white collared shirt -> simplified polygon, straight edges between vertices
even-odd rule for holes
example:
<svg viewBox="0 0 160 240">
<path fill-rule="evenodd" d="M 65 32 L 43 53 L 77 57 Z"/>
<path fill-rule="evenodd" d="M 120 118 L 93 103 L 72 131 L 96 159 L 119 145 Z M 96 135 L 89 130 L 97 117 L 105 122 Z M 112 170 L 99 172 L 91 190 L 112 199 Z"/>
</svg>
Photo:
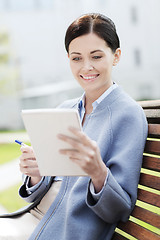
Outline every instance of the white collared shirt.
<svg viewBox="0 0 160 240">
<path fill-rule="evenodd" d="M 93 112 L 99 104 L 111 93 L 114 89 L 118 87 L 119 86 L 115 83 L 110 87 L 96 100 L 92 103 L 93 108 Z M 85 111 L 85 93 L 84 93 L 81 98 L 79 102 L 79 110 L 81 122 L 82 122 L 84 117 Z"/>
</svg>

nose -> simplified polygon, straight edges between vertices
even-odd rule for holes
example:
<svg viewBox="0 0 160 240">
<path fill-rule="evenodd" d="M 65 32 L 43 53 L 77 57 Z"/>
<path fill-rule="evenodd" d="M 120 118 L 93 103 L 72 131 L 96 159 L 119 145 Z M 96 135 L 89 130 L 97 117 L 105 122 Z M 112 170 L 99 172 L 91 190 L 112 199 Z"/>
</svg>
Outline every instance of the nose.
<svg viewBox="0 0 160 240">
<path fill-rule="evenodd" d="M 83 66 L 83 70 L 88 71 L 90 71 L 94 69 L 94 67 L 92 63 L 90 62 L 92 61 L 87 60 L 85 62 L 84 60 Z"/>
</svg>

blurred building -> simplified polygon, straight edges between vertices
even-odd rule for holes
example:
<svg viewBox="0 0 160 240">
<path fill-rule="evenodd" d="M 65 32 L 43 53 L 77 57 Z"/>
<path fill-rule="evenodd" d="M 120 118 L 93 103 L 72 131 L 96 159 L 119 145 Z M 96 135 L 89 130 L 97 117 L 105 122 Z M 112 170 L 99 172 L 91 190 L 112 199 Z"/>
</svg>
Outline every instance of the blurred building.
<svg viewBox="0 0 160 240">
<path fill-rule="evenodd" d="M 91 12 L 100 12 L 108 16 L 115 22 L 121 42 L 122 56 L 120 63 L 113 71 L 113 80 L 120 84 L 135 100 L 160 98 L 160 63 L 159 58 L 160 50 L 159 46 L 160 38 L 159 26 L 160 22 L 159 10 L 160 4 L 159 0 L 129 0 L 131 1 L 123 0 L 59 0 L 29 0 L 25 1 L 19 0 L 0 0 L 0 36 L 5 33 L 8 37 L 8 43 L 4 44 L 0 39 L 0 68 L 4 70 L 9 77 L 0 73 L 0 116 L 0 129 L 11 128 L 18 128 L 23 126 L 21 121 L 20 112 L 22 108 L 33 108 L 54 107 L 66 99 L 76 97 L 81 95 L 82 91 L 72 76 L 69 67 L 67 56 L 64 47 L 64 39 L 66 28 L 75 18 L 84 13 Z M 3 57 L 5 51 L 9 51 L 7 60 L 2 62 Z M 12 73 L 10 69 L 15 69 Z"/>
</svg>

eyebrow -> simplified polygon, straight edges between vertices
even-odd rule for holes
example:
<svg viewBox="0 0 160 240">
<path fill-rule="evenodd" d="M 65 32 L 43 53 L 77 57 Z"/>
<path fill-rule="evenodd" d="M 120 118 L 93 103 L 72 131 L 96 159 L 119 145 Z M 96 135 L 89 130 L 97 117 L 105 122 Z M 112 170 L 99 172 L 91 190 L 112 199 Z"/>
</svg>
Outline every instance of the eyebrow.
<svg viewBox="0 0 160 240">
<path fill-rule="evenodd" d="M 96 49 L 98 50 L 91 51 L 90 54 L 92 54 L 98 52 L 104 52 L 102 50 Z M 80 54 L 82 53 L 77 52 L 72 52 L 71 55 L 74 54 L 82 55 Z"/>
<path fill-rule="evenodd" d="M 91 51 L 90 53 L 92 54 L 98 52 L 103 52 L 103 51 L 98 49 L 98 50 Z"/>
<path fill-rule="evenodd" d="M 82 53 L 77 52 L 73 52 L 69 55 L 74 54 L 82 55 L 80 54 Z"/>
</svg>

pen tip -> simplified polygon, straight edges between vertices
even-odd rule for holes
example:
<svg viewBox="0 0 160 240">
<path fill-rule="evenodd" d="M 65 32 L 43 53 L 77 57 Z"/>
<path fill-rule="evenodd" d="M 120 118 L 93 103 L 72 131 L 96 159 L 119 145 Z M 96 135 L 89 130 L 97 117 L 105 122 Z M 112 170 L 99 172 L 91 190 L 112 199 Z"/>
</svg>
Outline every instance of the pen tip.
<svg viewBox="0 0 160 240">
<path fill-rule="evenodd" d="M 21 144 L 22 142 L 18 140 L 15 140 L 16 143 Z"/>
</svg>

